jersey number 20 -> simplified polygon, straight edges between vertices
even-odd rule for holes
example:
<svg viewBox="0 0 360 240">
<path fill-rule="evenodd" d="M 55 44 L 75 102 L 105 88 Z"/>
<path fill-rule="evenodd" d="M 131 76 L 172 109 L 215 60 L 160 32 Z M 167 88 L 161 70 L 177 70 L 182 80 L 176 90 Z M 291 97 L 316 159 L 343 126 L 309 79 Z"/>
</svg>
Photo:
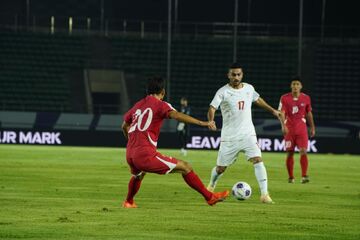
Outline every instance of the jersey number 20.
<svg viewBox="0 0 360 240">
<path fill-rule="evenodd" d="M 153 113 L 151 108 L 146 108 L 142 113 L 140 109 L 137 109 L 135 112 L 133 121 L 131 126 L 128 132 L 130 133 L 136 130 L 136 128 L 140 131 L 144 131 L 148 129 L 151 123 L 153 117 Z M 143 119 L 145 115 L 149 115 L 148 116 L 144 125 L 143 123 L 142 125 Z"/>
</svg>

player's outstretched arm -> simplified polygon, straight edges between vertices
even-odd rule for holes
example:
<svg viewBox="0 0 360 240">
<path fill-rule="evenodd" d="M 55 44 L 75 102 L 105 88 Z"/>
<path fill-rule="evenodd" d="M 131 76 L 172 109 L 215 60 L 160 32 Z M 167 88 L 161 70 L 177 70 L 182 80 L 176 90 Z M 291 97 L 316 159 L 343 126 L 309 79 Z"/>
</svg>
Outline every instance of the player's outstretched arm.
<svg viewBox="0 0 360 240">
<path fill-rule="evenodd" d="M 130 126 L 129 124 L 124 121 L 122 125 L 122 130 L 126 140 L 128 140 L 128 133 Z"/>
<path fill-rule="evenodd" d="M 265 102 L 265 100 L 260 97 L 255 101 L 256 105 L 257 105 L 262 108 L 273 114 L 276 118 L 278 118 L 281 124 L 282 133 L 285 135 L 288 133 L 288 129 L 285 124 L 285 117 L 283 112 L 275 109 L 270 106 L 270 105 Z"/>
<path fill-rule="evenodd" d="M 281 112 L 275 109 L 265 102 L 265 100 L 260 97 L 255 101 L 255 102 L 257 106 L 258 106 L 266 110 L 275 116 L 275 117 L 280 118 Z"/>
<path fill-rule="evenodd" d="M 202 121 L 188 115 L 172 110 L 174 111 L 170 111 L 169 116 L 172 119 L 174 119 L 178 121 L 186 123 L 191 124 L 197 125 L 205 127 L 214 127 L 215 123 L 210 121 L 208 122 Z"/>
</svg>

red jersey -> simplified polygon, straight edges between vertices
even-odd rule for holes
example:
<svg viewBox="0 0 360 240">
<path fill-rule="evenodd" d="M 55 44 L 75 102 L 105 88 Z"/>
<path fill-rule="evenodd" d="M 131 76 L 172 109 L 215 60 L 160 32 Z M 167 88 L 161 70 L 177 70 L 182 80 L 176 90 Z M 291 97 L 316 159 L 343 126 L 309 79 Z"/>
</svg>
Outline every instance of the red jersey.
<svg viewBox="0 0 360 240">
<path fill-rule="evenodd" d="M 285 121 L 286 125 L 290 131 L 307 131 L 306 120 L 305 116 L 308 112 L 312 111 L 311 102 L 311 100 L 309 96 L 301 92 L 298 98 L 293 97 L 291 93 L 287 93 L 287 94 L 282 95 L 280 100 L 279 109 L 285 113 Z"/>
<path fill-rule="evenodd" d="M 132 151 L 144 151 L 149 152 L 156 151 L 157 142 L 160 133 L 160 129 L 162 125 L 164 119 L 169 117 L 169 112 L 175 109 L 171 105 L 164 101 L 158 99 L 150 95 L 149 95 L 144 98 L 136 103 L 124 116 L 124 121 L 130 125 L 128 133 L 128 137 L 127 150 Z"/>
</svg>

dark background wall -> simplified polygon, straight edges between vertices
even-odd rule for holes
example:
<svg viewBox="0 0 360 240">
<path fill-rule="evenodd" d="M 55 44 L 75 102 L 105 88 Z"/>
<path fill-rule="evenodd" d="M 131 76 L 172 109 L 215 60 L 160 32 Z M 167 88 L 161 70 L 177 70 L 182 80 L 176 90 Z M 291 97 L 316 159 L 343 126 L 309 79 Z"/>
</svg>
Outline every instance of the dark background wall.
<svg viewBox="0 0 360 240">
<path fill-rule="evenodd" d="M 258 23 L 285 24 L 297 24 L 299 13 L 299 0 L 239 0 L 239 21 L 243 22 Z M 115 19 L 152 20 L 158 20 L 163 21 L 167 20 L 167 0 L 103 0 L 104 12 L 104 18 Z M 207 22 L 229 22 L 233 21 L 234 9 L 234 0 L 228 0 L 224 1 L 216 0 L 178 0 L 178 21 L 184 21 Z M 102 0 L 64 0 L 60 1 L 54 0 L 28 0 L 30 8 L 30 15 L 43 16 L 78 16 L 100 18 L 101 13 L 100 8 Z M 359 26 L 357 5 L 355 0 L 326 0 L 326 6 L 325 25 L 333 25 Z M 320 25 L 323 0 L 304 0 L 304 24 L 311 25 Z M 26 15 L 26 0 L 14 0 L 10 1 L 4 0 L 0 2 L 0 14 L 11 14 Z"/>
</svg>

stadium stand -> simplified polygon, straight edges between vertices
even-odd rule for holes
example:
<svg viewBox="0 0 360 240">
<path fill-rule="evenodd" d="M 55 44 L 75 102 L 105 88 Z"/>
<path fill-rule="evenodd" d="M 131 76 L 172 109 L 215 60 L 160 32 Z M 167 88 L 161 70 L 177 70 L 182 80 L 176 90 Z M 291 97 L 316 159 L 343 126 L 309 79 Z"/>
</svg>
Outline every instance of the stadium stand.
<svg viewBox="0 0 360 240">
<path fill-rule="evenodd" d="M 123 120 L 123 116 L 121 115 L 114 115 L 102 114 L 99 119 L 98 123 L 96 127 L 96 130 L 109 131 L 121 131 L 121 124 Z"/>
<path fill-rule="evenodd" d="M 72 111 L 71 98 L 72 98 L 70 85 L 66 76 L 74 69 L 83 68 L 83 64 L 86 59 L 86 52 L 84 48 L 83 39 L 79 37 L 57 36 L 55 37 L 47 34 L 13 33 L 1 33 L 0 38 L 0 98 L 3 109 L 10 110 L 39 111 Z"/>
<path fill-rule="evenodd" d="M 64 129 L 83 130 L 89 130 L 94 117 L 93 114 L 86 114 L 66 113 L 62 113 L 58 119 L 54 127 L 54 129 Z"/>
<path fill-rule="evenodd" d="M 36 113 L 34 112 L 26 112 L 6 111 L 0 111 L 0 127 L 3 128 L 15 128 L 28 129 L 32 129 L 34 126 L 36 117 Z"/>
<path fill-rule="evenodd" d="M 360 62 L 360 45 L 356 44 L 333 44 L 329 43 L 321 45 L 317 48 L 316 55 L 314 90 L 317 96 L 313 104 L 320 118 L 324 119 L 351 120 L 360 120 L 360 115 L 359 109 L 360 103 L 360 72 L 359 68 Z"/>
<path fill-rule="evenodd" d="M 79 86 L 75 88 L 74 79 L 79 78 L 79 82 L 83 81 L 82 71 L 86 68 L 106 68 L 124 71 L 131 105 L 144 96 L 146 79 L 150 75 L 166 76 L 166 39 L 144 38 L 133 36 L 114 36 L 105 38 L 82 35 L 74 35 L 20 32 L 7 32 L 0 33 L 0 109 L 6 111 L 66 112 L 87 113 L 87 108 L 76 107 L 76 104 L 86 104 L 80 99 L 84 94 Z M 348 120 L 359 121 L 359 79 L 360 45 L 337 41 L 337 43 L 315 44 L 313 50 L 305 49 L 314 63 L 311 74 L 312 78 L 307 80 L 306 87 L 313 99 L 314 115 L 317 119 Z M 203 117 L 216 90 L 228 81 L 226 76 L 227 68 L 232 61 L 232 39 L 216 37 L 190 38 L 175 37 L 172 44 L 171 81 L 170 89 L 171 103 L 175 105 L 183 95 L 187 96 L 192 106 L 193 112 Z M 238 39 L 237 57 L 239 62 L 243 63 L 245 75 L 244 81 L 253 84 L 258 92 L 273 106 L 277 106 L 280 96 L 289 90 L 289 79 L 297 70 L 297 40 L 289 38 L 271 38 L 245 37 Z M 269 118 L 268 113 L 254 107 L 254 118 Z M 123 112 L 110 112 L 114 114 L 123 114 Z M 340 109 L 343 114 L 338 114 Z"/>
</svg>

